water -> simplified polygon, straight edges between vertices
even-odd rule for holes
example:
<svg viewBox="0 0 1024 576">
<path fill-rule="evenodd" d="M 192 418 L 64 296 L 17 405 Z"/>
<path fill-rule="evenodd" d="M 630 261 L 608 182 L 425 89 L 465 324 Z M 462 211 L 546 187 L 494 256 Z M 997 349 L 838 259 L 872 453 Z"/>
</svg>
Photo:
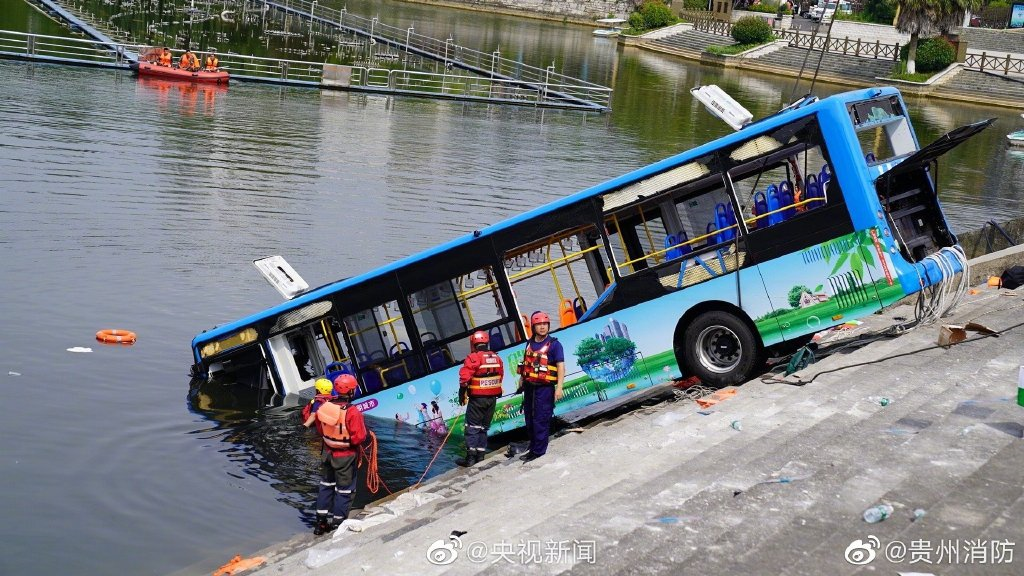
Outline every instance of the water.
<svg viewBox="0 0 1024 576">
<path fill-rule="evenodd" d="M 0 392 L 4 406 L 0 548 L 0 574 L 165 574 L 178 570 L 208 573 L 237 553 L 247 554 L 308 529 L 318 450 L 290 408 L 257 409 L 259 399 L 212 387 L 188 400 L 189 341 L 197 332 L 276 303 L 280 298 L 251 268 L 253 258 L 282 253 L 313 286 L 352 275 L 581 189 L 728 131 L 689 98 L 694 83 L 719 83 L 760 116 L 778 108 L 792 81 L 705 68 L 590 37 L 590 30 L 510 17 L 479 16 L 493 27 L 480 32 L 482 50 L 495 42 L 539 65 L 556 53 L 563 71 L 614 84 L 613 113 L 600 115 L 313 91 L 237 83 L 225 89 L 142 82 L 125 73 L 0 61 L 0 316 Z M 1021 123 L 1015 112 L 959 104 L 911 101 L 915 123 L 925 143 L 959 124 L 995 115 L 1001 119 L 969 145 L 951 152 L 940 173 L 945 207 L 956 229 L 977 228 L 985 219 L 1017 216 L 1021 210 L 1024 157 L 1006 151 L 1001 139 Z M 393 488 L 416 481 L 440 440 L 406 425 L 377 425 L 385 480 Z M 443 29 L 450 22 L 477 22 L 475 14 L 388 3 L 383 11 L 403 25 L 406 12 Z M 140 336 L 134 347 L 102 346 L 92 339 L 100 328 L 130 328 Z M 452 468 L 458 449 L 443 451 L 430 475 Z M 77 345 L 93 347 L 90 355 L 66 352 Z"/>
</svg>

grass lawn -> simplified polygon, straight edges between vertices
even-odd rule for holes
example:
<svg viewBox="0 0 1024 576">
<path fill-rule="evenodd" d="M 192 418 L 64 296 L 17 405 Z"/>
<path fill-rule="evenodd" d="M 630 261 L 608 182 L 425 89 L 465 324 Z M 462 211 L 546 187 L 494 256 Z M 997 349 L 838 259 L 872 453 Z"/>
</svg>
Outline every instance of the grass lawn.
<svg viewBox="0 0 1024 576">
<path fill-rule="evenodd" d="M 767 42 L 763 43 L 737 44 L 724 46 L 718 45 L 714 45 L 706 47 L 706 52 L 716 55 L 735 55 L 745 51 L 767 43 Z M 769 41 L 769 42 L 774 41 L 774 39 Z"/>
</svg>

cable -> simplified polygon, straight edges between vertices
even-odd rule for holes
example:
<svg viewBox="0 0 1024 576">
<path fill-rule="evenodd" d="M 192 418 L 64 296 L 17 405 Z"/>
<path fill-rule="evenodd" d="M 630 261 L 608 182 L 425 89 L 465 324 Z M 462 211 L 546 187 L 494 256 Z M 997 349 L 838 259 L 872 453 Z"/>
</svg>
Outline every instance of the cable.
<svg viewBox="0 0 1024 576">
<path fill-rule="evenodd" d="M 795 382 L 784 381 L 776 379 L 772 380 L 773 383 L 784 383 L 796 386 L 804 386 L 811 383 L 819 376 L 823 374 L 833 373 L 851 368 L 879 363 L 889 360 L 912 355 L 931 350 L 944 347 L 937 344 L 926 347 L 873 360 L 843 366 L 828 370 L 822 371 L 817 373 L 808 380 L 799 380 Z M 1024 321 L 990 334 L 981 334 L 975 337 L 951 344 L 949 346 L 964 344 L 970 342 L 974 342 L 985 338 L 996 337 L 1009 331 L 1024 325 Z"/>
<path fill-rule="evenodd" d="M 447 434 L 442 442 L 438 447 L 430 461 L 417 482 L 409 490 L 414 490 L 419 487 L 429 470 L 451 435 L 455 428 L 459 420 L 464 415 L 460 412 L 452 422 Z"/>
</svg>

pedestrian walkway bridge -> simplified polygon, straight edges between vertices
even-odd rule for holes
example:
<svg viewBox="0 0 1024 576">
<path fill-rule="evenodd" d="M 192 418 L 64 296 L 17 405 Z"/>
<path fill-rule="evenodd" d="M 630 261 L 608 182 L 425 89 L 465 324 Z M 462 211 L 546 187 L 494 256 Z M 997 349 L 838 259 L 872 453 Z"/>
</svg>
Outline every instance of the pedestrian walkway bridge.
<svg viewBox="0 0 1024 576">
<path fill-rule="evenodd" d="M 335 9 L 319 5 L 315 0 L 264 0 L 268 6 L 309 20 L 316 23 L 336 28 L 370 40 L 372 44 L 388 46 L 404 52 L 407 56 L 413 54 L 443 63 L 448 67 L 460 69 L 485 77 L 504 81 L 543 92 L 546 100 L 585 106 L 608 107 L 609 88 L 554 72 L 554 66 L 542 68 L 527 65 L 519 61 L 502 57 L 499 51 L 487 53 L 460 46 L 450 38 L 443 40 L 415 33 L 414 28 L 402 29 L 382 23 L 377 17 L 370 19 L 346 12 L 345 8 Z"/>
<path fill-rule="evenodd" d="M 612 89 L 555 73 L 552 67 L 541 69 L 503 58 L 497 53 L 489 55 L 456 45 L 450 40 L 444 42 L 404 31 L 404 43 L 397 39 L 396 28 L 382 24 L 376 18 L 369 20 L 341 11 L 323 12 L 313 3 L 290 2 L 286 5 L 267 2 L 272 6 L 300 15 L 304 13 L 322 24 L 335 26 L 367 37 L 372 45 L 381 44 L 446 63 L 440 72 L 401 70 L 371 66 L 353 66 L 225 53 L 218 54 L 221 67 L 230 73 L 233 80 L 351 91 L 488 103 L 607 112 Z M 51 14 L 62 19 L 89 37 L 83 39 L 0 30 L 0 58 L 127 70 L 146 47 L 117 42 L 93 26 L 61 7 L 52 0 L 34 0 L 46 7 Z M 172 50 L 175 60 L 184 51 Z"/>
</svg>

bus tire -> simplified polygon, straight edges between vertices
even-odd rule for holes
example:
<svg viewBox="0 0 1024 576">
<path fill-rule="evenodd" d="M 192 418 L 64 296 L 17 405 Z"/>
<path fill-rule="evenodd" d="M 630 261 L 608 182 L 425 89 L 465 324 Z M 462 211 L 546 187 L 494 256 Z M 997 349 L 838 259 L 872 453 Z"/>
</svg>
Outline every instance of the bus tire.
<svg viewBox="0 0 1024 576">
<path fill-rule="evenodd" d="M 745 382 L 759 365 L 762 353 L 759 339 L 742 319 L 728 312 L 717 310 L 711 310 L 700 314 L 686 326 L 683 336 L 683 348 L 682 353 L 685 366 L 690 374 L 697 377 L 705 384 L 713 386 L 726 386 Z"/>
</svg>

